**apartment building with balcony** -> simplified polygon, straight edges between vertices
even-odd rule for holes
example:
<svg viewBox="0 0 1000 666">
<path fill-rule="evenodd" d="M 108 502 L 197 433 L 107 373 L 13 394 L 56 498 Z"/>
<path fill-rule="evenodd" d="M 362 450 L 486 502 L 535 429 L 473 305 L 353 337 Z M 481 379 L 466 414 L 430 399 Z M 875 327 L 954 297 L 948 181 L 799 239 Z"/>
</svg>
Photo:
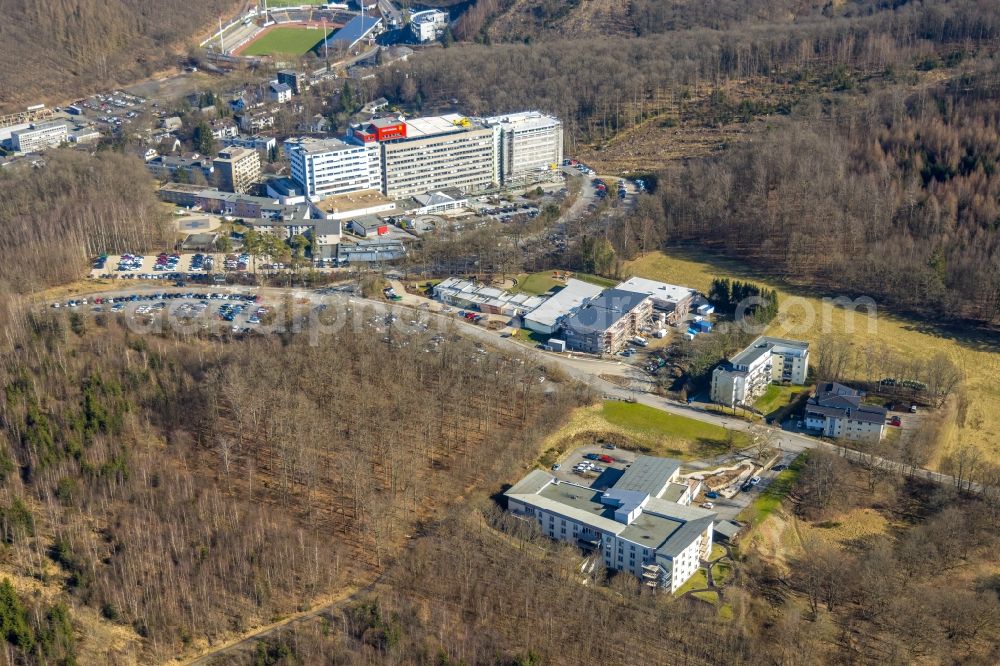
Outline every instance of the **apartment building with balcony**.
<svg viewBox="0 0 1000 666">
<path fill-rule="evenodd" d="M 679 503 L 670 497 L 686 497 L 687 486 L 679 482 L 680 463 L 674 460 L 649 456 L 638 456 L 633 464 L 606 490 L 563 481 L 542 470 L 532 471 L 505 493 L 508 511 L 538 526 L 541 533 L 553 539 L 566 541 L 599 555 L 607 569 L 631 573 L 649 587 L 674 592 L 692 577 L 710 553 L 713 541 L 713 529 L 717 513 Z"/>
<path fill-rule="evenodd" d="M 622 349 L 630 338 L 639 334 L 640 330 L 648 323 L 653 309 L 652 300 L 648 294 L 615 288 L 606 290 L 596 297 L 591 299 L 562 321 L 562 332 L 568 349 L 595 354 L 612 354 Z"/>
<path fill-rule="evenodd" d="M 805 424 L 806 428 L 826 437 L 847 439 L 853 441 L 878 442 L 884 436 L 887 412 L 884 407 L 864 404 L 862 400 L 865 393 L 835 382 L 829 382 L 818 385 L 808 400 L 805 409 Z"/>
<path fill-rule="evenodd" d="M 805 342 L 765 336 L 760 336 L 746 348 L 714 369 L 712 376 L 710 396 L 712 401 L 729 406 L 750 404 L 766 390 L 769 383 L 778 382 L 800 385 L 804 384 L 808 375 L 809 343 Z"/>
</svg>

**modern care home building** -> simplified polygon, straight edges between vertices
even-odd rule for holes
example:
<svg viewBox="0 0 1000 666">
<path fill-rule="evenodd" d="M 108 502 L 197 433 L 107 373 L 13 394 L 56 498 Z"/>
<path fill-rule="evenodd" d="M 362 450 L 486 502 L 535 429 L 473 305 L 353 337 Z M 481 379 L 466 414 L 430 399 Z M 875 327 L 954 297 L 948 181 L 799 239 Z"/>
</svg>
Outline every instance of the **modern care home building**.
<svg viewBox="0 0 1000 666">
<path fill-rule="evenodd" d="M 711 550 L 716 513 L 678 502 L 691 500 L 690 486 L 678 482 L 679 461 L 640 455 L 631 466 L 605 491 L 562 481 L 541 470 L 532 471 L 505 493 L 508 508 L 512 513 L 536 524 L 543 534 L 600 553 L 606 569 L 631 572 L 650 587 L 675 591 L 692 577 Z"/>
</svg>

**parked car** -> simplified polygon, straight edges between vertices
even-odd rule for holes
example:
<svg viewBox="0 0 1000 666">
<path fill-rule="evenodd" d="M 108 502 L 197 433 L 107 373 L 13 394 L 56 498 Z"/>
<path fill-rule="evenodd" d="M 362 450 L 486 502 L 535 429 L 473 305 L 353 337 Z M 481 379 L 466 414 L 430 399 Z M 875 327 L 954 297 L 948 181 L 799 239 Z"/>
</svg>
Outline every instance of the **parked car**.
<svg viewBox="0 0 1000 666">
<path fill-rule="evenodd" d="M 901 425 L 901 418 L 898 416 L 893 416 L 890 421 L 890 425 L 898 427 L 902 426 Z"/>
<path fill-rule="evenodd" d="M 709 499 L 717 499 L 719 496 L 718 492 L 710 491 L 705 493 L 705 497 Z"/>
<path fill-rule="evenodd" d="M 750 484 L 754 486 L 758 485 L 761 481 L 761 478 L 758 476 L 756 476 L 751 479 L 750 480 Z"/>
<path fill-rule="evenodd" d="M 589 460 L 595 460 L 595 461 L 600 459 L 600 454 L 594 453 L 589 453 L 584 455 L 584 459 L 585 458 Z"/>
<path fill-rule="evenodd" d="M 710 502 L 705 502 L 700 505 L 700 507 L 706 509 L 713 509 L 714 507 L 714 503 Z"/>
<path fill-rule="evenodd" d="M 561 470 L 561 464 L 557 463 L 556 463 L 551 466 L 552 471 L 558 471 L 560 468 Z"/>
<path fill-rule="evenodd" d="M 911 404 L 909 408 L 910 413 L 917 413 L 917 405 L 915 404 Z"/>
<path fill-rule="evenodd" d="M 602 443 L 602 448 L 610 450 L 615 450 L 616 446 L 612 444 L 608 443 L 604 443 L 603 445 Z"/>
<path fill-rule="evenodd" d="M 601 455 L 596 459 L 607 464 L 610 464 L 615 462 L 614 458 L 610 456 L 606 455 Z"/>
</svg>

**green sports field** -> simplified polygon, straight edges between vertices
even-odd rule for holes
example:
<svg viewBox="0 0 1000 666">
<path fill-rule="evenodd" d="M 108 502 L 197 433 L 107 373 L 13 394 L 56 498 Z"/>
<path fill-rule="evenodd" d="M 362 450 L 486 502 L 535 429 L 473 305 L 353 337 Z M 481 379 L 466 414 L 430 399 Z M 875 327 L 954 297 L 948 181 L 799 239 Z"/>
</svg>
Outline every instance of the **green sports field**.
<svg viewBox="0 0 1000 666">
<path fill-rule="evenodd" d="M 322 0 L 268 0 L 267 4 L 269 9 L 274 9 L 288 7 L 296 7 L 310 5 L 316 5 L 327 4 Z"/>
<path fill-rule="evenodd" d="M 279 26 L 273 28 L 245 47 L 239 54 L 246 56 L 260 56 L 280 54 L 303 55 L 319 44 L 324 37 L 323 28 L 299 26 Z M 327 35 L 334 30 L 328 29 Z"/>
</svg>

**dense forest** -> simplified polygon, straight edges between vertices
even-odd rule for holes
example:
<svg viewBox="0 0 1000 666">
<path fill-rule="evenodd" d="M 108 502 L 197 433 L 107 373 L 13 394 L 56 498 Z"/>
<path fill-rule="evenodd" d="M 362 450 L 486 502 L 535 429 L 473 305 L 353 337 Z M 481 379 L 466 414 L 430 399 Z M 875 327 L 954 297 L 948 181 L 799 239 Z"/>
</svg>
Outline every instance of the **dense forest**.
<svg viewBox="0 0 1000 666">
<path fill-rule="evenodd" d="M 46 101 L 59 103 L 91 91 L 130 83 L 173 65 L 197 35 L 207 30 L 219 16 L 234 11 L 238 3 L 233 0 L 203 0 L 194 3 L 175 0 L 146 1 L 142 0 L 48 0 L 41 2 L 26 0 L 4 0 L 0 5 L 0 44 L 0 111 L 22 110 L 25 105 Z"/>
<path fill-rule="evenodd" d="M 262 339 L 231 343 L 134 335 L 118 320 L 83 321 L 80 317 L 29 315 L 25 336 L 0 367 L 0 523 L 6 540 L 4 570 L 24 579 L 37 577 L 67 594 L 69 602 L 132 632 L 135 642 L 100 656 L 152 663 L 185 648 L 308 606 L 350 585 L 367 582 L 391 564 L 413 531 L 469 488 L 496 478 L 506 478 L 537 446 L 536 433 L 586 396 L 554 381 L 538 382 L 540 369 L 518 357 L 479 353 L 473 344 L 451 334 L 440 344 L 410 332 L 391 344 L 375 333 L 382 318 L 358 312 L 359 322 L 311 345 L 306 338 Z M 38 642 L 20 647 L 25 655 L 43 649 Z"/>
<path fill-rule="evenodd" d="M 996 663 L 1000 612 L 1000 581 L 991 565 L 1000 503 L 971 498 L 884 472 L 875 464 L 852 465 L 833 455 L 813 451 L 802 463 L 786 504 L 759 537 L 740 543 L 741 562 L 731 584 L 724 589 L 725 613 L 699 598 L 651 594 L 628 575 L 582 574 L 576 549 L 554 543 L 482 496 L 472 510 L 455 510 L 432 523 L 374 590 L 311 621 L 269 637 L 216 663 L 261 664 L 314 663 L 363 664 L 500 664 L 512 666 L 583 663 L 631 664 L 868 663 Z M 851 517 L 883 528 L 850 526 Z M 784 553 L 770 551 L 778 540 Z"/>
<path fill-rule="evenodd" d="M 93 156 L 70 150 L 56 150 L 48 152 L 43 168 L 21 167 L 0 172 L 0 262 L 5 267 L 0 284 L 21 294 L 79 279 L 96 253 L 138 251 L 160 246 L 168 240 L 163 209 L 156 197 L 153 180 L 138 158 L 109 151 Z"/>
<path fill-rule="evenodd" d="M 772 274 L 796 280 L 811 280 L 828 290 L 867 295 L 918 314 L 992 322 L 1000 316 L 1000 180 L 1000 139 L 997 122 L 1000 82 L 995 73 L 935 87 L 902 99 L 889 95 L 877 97 L 858 112 L 850 109 L 829 123 L 778 122 L 771 132 L 707 160 L 693 160 L 660 174 L 656 205 L 643 211 L 655 219 L 667 244 L 694 243 L 743 260 Z"/>
</svg>

